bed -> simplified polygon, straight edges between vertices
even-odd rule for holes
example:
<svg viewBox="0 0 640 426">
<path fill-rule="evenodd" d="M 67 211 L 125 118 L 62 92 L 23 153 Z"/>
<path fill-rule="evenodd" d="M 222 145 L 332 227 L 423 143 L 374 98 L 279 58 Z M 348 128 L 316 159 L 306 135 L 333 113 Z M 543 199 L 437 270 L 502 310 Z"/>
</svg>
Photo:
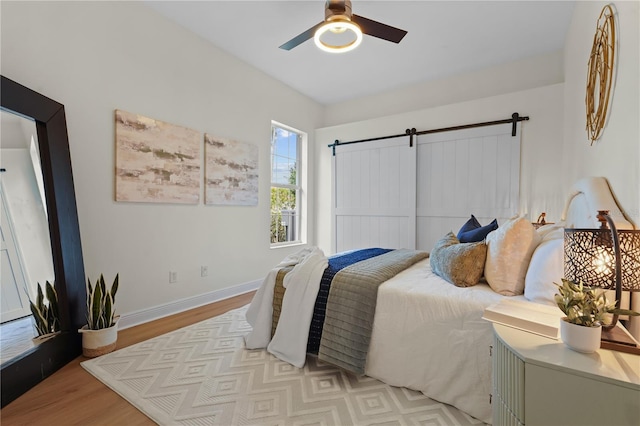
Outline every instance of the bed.
<svg viewBox="0 0 640 426">
<path fill-rule="evenodd" d="M 484 245 L 486 250 L 479 282 L 471 284 L 467 282 L 459 283 L 438 261 L 455 265 L 460 260 L 437 244 L 431 254 L 419 253 L 411 258 L 400 270 L 376 286 L 377 295 L 371 315 L 371 329 L 364 332 L 366 349 L 362 371 L 348 363 L 344 366 L 324 356 L 321 342 L 318 359 L 338 365 L 357 374 L 363 373 L 391 385 L 405 387 L 420 391 L 430 398 L 449 404 L 486 423 L 491 423 L 491 365 L 489 348 L 492 343 L 492 325 L 481 318 L 485 308 L 506 297 L 537 303 L 553 304 L 554 281 L 558 283 L 563 274 L 563 227 L 597 227 L 596 210 L 608 209 L 619 228 L 634 228 L 633 223 L 623 215 L 605 178 L 587 178 L 575 184 L 568 199 L 562 222 L 535 229 L 527 219 L 516 217 L 487 234 L 480 246 Z M 344 256 L 360 256 L 361 252 L 349 252 L 327 259 L 315 248 L 310 248 L 296 259 L 287 259 L 270 273 L 251 304 L 247 318 L 255 330 L 263 329 L 261 337 L 247 336 L 247 348 L 266 347 L 271 353 L 299 367 L 303 365 L 306 353 L 314 353 L 314 348 L 306 344 L 312 341 L 310 330 L 318 332 L 316 299 L 325 299 L 328 324 L 332 308 L 333 284 L 329 289 L 321 287 L 323 273 Z M 298 263 L 311 259 L 304 269 L 308 271 L 299 285 L 300 275 L 293 274 Z M 373 263 L 389 256 L 392 252 L 385 252 L 352 264 Z M 323 343 L 325 333 L 339 335 L 343 332 L 338 324 L 338 330 L 320 330 Z M 444 246 L 458 250 L 471 243 L 459 243 Z M 462 270 L 466 271 L 476 267 L 464 264 Z M 364 315 L 356 307 L 353 317 Z M 463 280 L 472 272 L 464 272 Z"/>
</svg>

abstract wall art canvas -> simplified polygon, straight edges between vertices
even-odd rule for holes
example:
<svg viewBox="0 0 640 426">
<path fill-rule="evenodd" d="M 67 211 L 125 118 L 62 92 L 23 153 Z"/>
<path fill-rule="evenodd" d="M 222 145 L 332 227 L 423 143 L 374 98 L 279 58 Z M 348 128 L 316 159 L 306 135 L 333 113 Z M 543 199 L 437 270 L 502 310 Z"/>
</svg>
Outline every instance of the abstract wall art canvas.
<svg viewBox="0 0 640 426">
<path fill-rule="evenodd" d="M 221 138 L 205 133 L 205 156 L 206 160 L 205 169 L 205 205 L 236 205 L 253 206 L 258 204 L 258 166 L 259 148 L 255 145 L 243 142 Z"/>
<path fill-rule="evenodd" d="M 198 204 L 200 197 L 200 155 L 201 137 L 198 131 L 116 109 L 115 114 L 116 156 L 116 201 Z"/>
</svg>

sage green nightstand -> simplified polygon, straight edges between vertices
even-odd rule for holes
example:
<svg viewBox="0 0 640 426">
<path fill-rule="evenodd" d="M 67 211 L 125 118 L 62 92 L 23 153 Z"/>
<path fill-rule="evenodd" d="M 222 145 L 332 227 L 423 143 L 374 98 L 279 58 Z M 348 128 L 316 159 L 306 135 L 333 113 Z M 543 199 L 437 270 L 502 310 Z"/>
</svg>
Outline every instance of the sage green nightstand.
<svg viewBox="0 0 640 426">
<path fill-rule="evenodd" d="M 592 354 L 582 354 L 569 349 L 560 341 L 493 323 L 494 333 L 494 344 L 492 350 L 493 384 L 492 404 L 494 426 L 513 425 L 542 426 L 559 425 L 640 426 L 640 356 L 602 349 Z"/>
</svg>

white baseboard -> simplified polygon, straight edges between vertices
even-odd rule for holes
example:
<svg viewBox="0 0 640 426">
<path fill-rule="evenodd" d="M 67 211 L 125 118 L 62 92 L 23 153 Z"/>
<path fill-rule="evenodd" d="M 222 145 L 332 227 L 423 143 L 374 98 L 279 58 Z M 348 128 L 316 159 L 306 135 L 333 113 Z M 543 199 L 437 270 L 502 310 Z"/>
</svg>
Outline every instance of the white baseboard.
<svg viewBox="0 0 640 426">
<path fill-rule="evenodd" d="M 124 329 L 192 309 L 215 302 L 230 298 L 242 294 L 255 290 L 262 284 L 262 279 L 242 284 L 179 300 L 163 305 L 141 310 L 136 312 L 121 315 L 118 325 L 118 329 Z"/>
</svg>

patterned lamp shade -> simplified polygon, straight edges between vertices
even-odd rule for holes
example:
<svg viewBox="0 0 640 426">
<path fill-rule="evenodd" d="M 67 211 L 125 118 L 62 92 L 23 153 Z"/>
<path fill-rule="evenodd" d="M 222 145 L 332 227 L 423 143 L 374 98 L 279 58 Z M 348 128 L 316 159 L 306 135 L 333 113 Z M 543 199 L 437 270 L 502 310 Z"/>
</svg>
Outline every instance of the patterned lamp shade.
<svg viewBox="0 0 640 426">
<path fill-rule="evenodd" d="M 585 286 L 616 290 L 616 255 L 614 247 L 612 229 L 565 229 L 564 238 L 564 251 L 565 255 L 564 274 L 566 279 L 576 282 L 582 281 Z M 622 291 L 640 291 L 640 230 L 614 230 L 617 234 L 619 242 L 620 270 L 620 282 Z"/>
<path fill-rule="evenodd" d="M 565 279 L 582 283 L 587 286 L 615 290 L 615 307 L 620 308 L 622 291 L 640 291 L 640 230 L 617 230 L 613 221 L 606 211 L 599 211 L 597 216 L 601 224 L 601 229 L 565 229 L 564 240 L 565 263 L 564 268 Z M 611 346 L 600 346 L 611 349 L 630 351 L 640 354 L 640 350 L 634 340 L 617 328 L 618 313 L 612 315 L 610 324 L 602 324 L 602 334 L 601 341 Z"/>
</svg>

